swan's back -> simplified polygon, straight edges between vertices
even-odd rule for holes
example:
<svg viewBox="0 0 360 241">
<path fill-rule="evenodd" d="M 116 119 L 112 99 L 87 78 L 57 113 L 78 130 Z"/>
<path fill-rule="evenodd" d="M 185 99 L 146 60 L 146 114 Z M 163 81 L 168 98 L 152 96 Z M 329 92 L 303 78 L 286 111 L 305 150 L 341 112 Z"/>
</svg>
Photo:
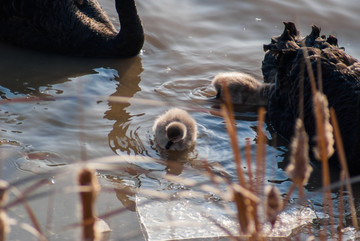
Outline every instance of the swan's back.
<svg viewBox="0 0 360 241">
<path fill-rule="evenodd" d="M 302 39 L 293 23 L 285 23 L 285 29 L 282 35 L 272 38 L 270 44 L 263 46 L 266 53 L 262 65 L 262 69 L 264 77 L 264 81 L 268 83 L 274 83 L 275 87 L 270 95 L 268 105 L 267 118 L 274 130 L 285 138 L 289 140 L 293 134 L 295 121 L 299 116 L 299 83 L 302 75 L 304 78 L 304 121 L 306 130 L 312 140 L 316 133 L 315 126 L 312 103 L 310 82 L 306 67 L 302 67 L 304 60 L 304 55 L 303 51 L 306 50 L 309 56 L 308 60 L 311 64 L 317 83 L 320 75 L 323 91 L 327 97 L 330 107 L 334 108 L 338 118 L 341 132 L 350 169 L 355 170 L 360 173 L 360 108 L 359 100 L 360 84 L 360 65 L 358 60 L 345 53 L 344 49 L 338 47 L 336 38 L 331 35 L 327 38 L 320 36 L 320 29 L 313 25 L 311 34 Z M 318 71 L 318 62 L 321 67 L 321 72 Z M 338 158 L 334 153 L 333 158 Z"/>
</svg>

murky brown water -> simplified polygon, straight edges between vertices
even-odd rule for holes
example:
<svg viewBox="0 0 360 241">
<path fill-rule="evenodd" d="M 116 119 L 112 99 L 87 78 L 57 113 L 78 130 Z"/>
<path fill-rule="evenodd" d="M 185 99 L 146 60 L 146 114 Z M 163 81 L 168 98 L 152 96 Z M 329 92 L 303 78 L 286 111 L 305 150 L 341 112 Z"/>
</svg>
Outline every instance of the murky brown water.
<svg viewBox="0 0 360 241">
<path fill-rule="evenodd" d="M 194 0 L 154 0 L 150 1 L 138 0 L 137 5 L 146 31 L 146 41 L 141 55 L 128 60 L 86 59 L 51 55 L 0 45 L 0 97 L 10 99 L 20 97 L 54 97 L 53 101 L 41 101 L 6 104 L 0 106 L 0 138 L 12 143 L 1 146 L 3 158 L 2 178 L 11 182 L 30 176 L 38 176 L 28 170 L 34 168 L 32 161 L 53 165 L 78 163 L 82 159 L 91 159 L 112 155 L 135 155 L 161 158 L 161 154 L 154 143 L 151 128 L 155 117 L 171 106 L 182 106 L 190 104 L 195 108 L 208 109 L 217 109 L 217 102 L 209 98 L 215 93 L 209 86 L 212 77 L 220 71 L 243 71 L 261 79 L 261 62 L 264 55 L 262 45 L 269 42 L 272 36 L 281 34 L 284 21 L 295 21 L 303 35 L 309 34 L 312 23 L 322 27 L 322 34 L 332 34 L 338 37 L 340 46 L 344 46 L 351 55 L 360 59 L 359 27 L 360 17 L 360 6 L 357 1 L 278 1 Z M 206 160 L 212 163 L 219 162 L 234 178 L 235 168 L 223 120 L 207 112 L 191 112 L 198 123 L 199 137 L 195 151 L 189 157 L 190 161 L 184 165 L 191 168 L 200 160 Z M 54 214 L 51 240 L 72 240 L 70 233 L 74 231 L 60 232 L 63 226 L 76 221 L 76 197 L 63 195 L 40 198 L 30 204 L 45 229 L 49 212 Z M 287 180 L 284 172 L 286 151 L 284 143 L 280 140 L 275 144 L 269 144 L 267 151 L 268 159 L 267 180 Z M 243 150 L 245 138 L 250 138 L 252 147 L 256 148 L 256 109 L 245 107 L 237 111 L 237 125 L 240 144 Z M 135 212 L 126 212 L 107 220 L 113 230 L 110 238 L 115 241 L 130 229 L 135 231 L 134 240 L 142 240 Z M 155 181 L 145 175 L 110 172 L 100 173 L 104 186 L 135 181 L 134 186 L 144 186 Z M 114 192 L 103 192 L 99 199 L 99 213 L 122 207 L 124 199 Z M 100 0 L 101 4 L 118 28 L 117 16 L 111 0 Z M 13 227 L 10 240 L 22 240 L 28 234 L 19 227 Z M 19 207 L 9 214 L 19 221 L 28 222 L 27 215 Z M 120 96 L 133 97 L 127 104 L 106 101 L 108 96 Z M 139 164 L 144 170 L 166 172 L 166 167 L 161 165 Z M 142 99 L 170 102 L 168 107 L 150 105 L 135 100 Z M 276 185 L 285 194 L 291 183 L 278 181 Z M 65 180 L 73 178 L 70 173 L 68 177 L 58 177 L 54 180 L 60 185 L 67 185 Z M 192 177 L 193 173 L 181 169 L 176 172 L 183 177 Z M 308 185 L 308 193 L 319 187 L 316 179 Z M 321 195 L 316 195 L 312 199 L 316 206 L 321 204 Z M 45 188 L 58 190 L 50 184 Z M 30 167 L 25 170 L 24 166 L 28 161 Z M 268 139 L 273 137 L 268 132 Z M 53 197 L 56 201 L 48 201 Z"/>
</svg>

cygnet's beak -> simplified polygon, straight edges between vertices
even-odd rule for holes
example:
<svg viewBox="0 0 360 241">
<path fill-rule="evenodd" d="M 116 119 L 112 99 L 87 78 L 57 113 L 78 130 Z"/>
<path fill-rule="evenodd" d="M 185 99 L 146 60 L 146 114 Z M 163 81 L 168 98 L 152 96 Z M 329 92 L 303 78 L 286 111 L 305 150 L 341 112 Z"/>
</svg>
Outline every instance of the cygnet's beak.
<svg viewBox="0 0 360 241">
<path fill-rule="evenodd" d="M 166 144 L 165 149 L 169 150 L 167 149 L 171 149 L 170 148 L 173 143 L 174 142 L 170 141 Z"/>
<path fill-rule="evenodd" d="M 217 92 L 216 97 L 215 95 L 215 99 L 220 99 L 221 95 L 221 91 L 220 88 Z"/>
<path fill-rule="evenodd" d="M 216 100 L 220 99 L 220 93 L 215 94 L 217 95 L 211 96 L 210 95 L 209 100 Z"/>
</svg>

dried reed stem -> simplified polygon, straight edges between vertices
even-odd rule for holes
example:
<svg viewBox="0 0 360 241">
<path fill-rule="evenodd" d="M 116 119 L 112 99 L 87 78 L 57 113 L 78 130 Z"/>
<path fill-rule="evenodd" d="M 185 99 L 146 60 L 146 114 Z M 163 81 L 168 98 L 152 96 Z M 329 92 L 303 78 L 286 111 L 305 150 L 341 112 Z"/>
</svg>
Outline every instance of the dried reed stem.
<svg viewBox="0 0 360 241">
<path fill-rule="evenodd" d="M 349 172 L 348 169 L 345 153 L 343 144 L 339 127 L 335 111 L 333 108 L 330 108 L 330 115 L 332 124 L 334 128 L 335 143 L 336 145 L 338 155 L 342 169 L 344 180 L 340 180 L 345 182 L 346 188 L 349 193 L 349 201 L 351 213 L 352 218 L 353 226 L 357 231 L 359 227 L 356 214 L 356 210 L 354 202 L 354 198 L 351 185 Z"/>
<path fill-rule="evenodd" d="M 339 216 L 338 221 L 339 219 L 338 230 L 338 240 L 341 241 L 342 241 L 342 237 L 341 232 L 342 234 L 343 225 L 344 211 L 345 213 L 344 206 L 344 185 L 341 185 L 339 191 L 339 209 L 338 207 Z M 345 177 L 345 173 L 342 171 L 340 174 L 340 182 L 345 183 L 346 178 Z"/>
<path fill-rule="evenodd" d="M 228 88 L 228 86 L 224 85 L 223 84 L 223 88 L 225 97 L 225 104 L 221 104 L 222 114 L 226 124 L 228 134 L 229 134 L 230 139 L 231 147 L 233 151 L 236 167 L 237 174 L 240 185 L 241 185 L 246 188 L 247 186 L 246 184 L 244 175 L 241 164 L 242 163 L 241 158 L 240 151 L 238 143 L 237 135 L 237 131 L 234 118 L 233 111 L 233 107 L 232 107 L 230 94 Z"/>
<path fill-rule="evenodd" d="M 29 217 L 33 224 L 35 229 L 38 233 L 39 239 L 42 240 L 46 240 L 46 239 L 41 229 L 41 227 L 34 213 L 28 203 L 24 200 L 23 203 L 24 206 L 29 216 Z"/>
<path fill-rule="evenodd" d="M 304 70 L 305 72 L 304 67 L 305 69 L 304 63 L 305 62 L 301 61 L 300 65 L 299 90 L 299 117 L 304 123 Z"/>
<path fill-rule="evenodd" d="M 95 203 L 97 195 L 100 190 L 100 186 L 93 170 L 88 168 L 83 168 L 78 175 L 78 182 L 81 187 L 85 187 L 85 189 L 80 190 L 81 204 L 82 210 L 83 232 L 83 240 L 92 241 L 100 239 L 100 233 L 96 231 L 95 225 L 96 221 L 95 210 Z"/>
<path fill-rule="evenodd" d="M 317 75 L 319 90 L 322 94 L 323 92 L 323 87 L 322 78 L 321 63 L 321 59 L 319 58 L 317 58 Z"/>
<path fill-rule="evenodd" d="M 34 232 L 30 232 L 37 236 L 39 240 L 43 241 L 47 240 L 41 229 L 41 227 L 36 217 L 36 216 L 27 202 L 28 198 L 29 198 L 28 194 L 40 187 L 45 183 L 49 182 L 48 181 L 43 179 L 37 182 L 21 192 L 18 189 L 14 187 L 11 188 L 12 192 L 17 196 L 17 198 L 11 202 L 3 206 L 3 209 L 7 209 L 17 204 L 21 203 L 23 204 L 26 211 L 27 212 L 32 223 Z"/>
<path fill-rule="evenodd" d="M 248 138 L 246 138 L 246 160 L 248 172 L 249 184 L 249 190 L 253 192 L 254 190 L 253 178 L 252 169 L 252 165 L 251 150 L 250 139 Z"/>
<path fill-rule="evenodd" d="M 265 116 L 265 110 L 262 106 L 258 111 L 258 116 L 257 137 L 258 135 L 257 147 L 256 154 L 257 152 L 256 159 L 256 165 L 257 169 L 256 170 L 257 184 L 256 191 L 259 196 L 262 192 L 262 187 L 264 187 L 264 183 L 263 182 L 265 178 L 265 172 L 266 166 L 265 168 L 266 162 L 265 164 L 266 158 L 265 159 L 266 152 L 266 148 L 265 135 L 263 131 L 264 122 Z"/>
<path fill-rule="evenodd" d="M 325 188 L 323 200 L 325 212 L 326 214 L 326 205 L 328 205 L 328 211 L 330 218 L 331 228 L 331 232 L 333 238 L 335 234 L 333 210 L 330 188 L 326 188 L 330 186 L 330 172 L 329 168 L 328 157 L 331 156 L 334 151 L 333 146 L 334 141 L 332 132 L 333 130 L 328 117 L 329 113 L 326 96 L 318 92 L 317 92 L 313 98 L 316 121 L 317 150 L 313 153 L 321 160 L 322 164 L 322 176 L 323 188 Z"/>
<path fill-rule="evenodd" d="M 8 233 L 9 233 L 10 229 L 8 222 L 8 218 L 6 214 L 5 210 L 3 207 L 7 199 L 8 193 L 9 184 L 6 181 L 0 180 L 0 223 L 0 239 L 1 241 L 5 241 Z"/>
<path fill-rule="evenodd" d="M 313 96 L 315 95 L 316 90 L 316 86 L 315 77 L 312 68 L 307 51 L 306 47 L 303 47 L 303 52 L 305 64 L 307 68 L 307 72 L 310 80 L 311 88 Z"/>
<path fill-rule="evenodd" d="M 249 190 L 252 192 L 254 192 L 254 186 L 252 170 L 252 165 L 251 150 L 250 139 L 248 138 L 246 138 L 246 160 L 248 171 L 248 176 L 249 182 L 248 180 L 249 186 Z M 261 229 L 260 223 L 257 217 L 258 213 L 257 204 L 256 202 L 251 202 L 252 206 L 253 205 L 251 214 L 254 218 L 255 226 L 255 230 L 260 233 Z"/>
<path fill-rule="evenodd" d="M 83 98 L 79 98 L 77 104 L 78 119 L 78 129 L 80 130 L 78 133 L 79 140 L 81 144 L 80 147 L 81 161 L 84 162 L 87 160 L 87 154 L 85 145 L 86 141 L 86 138 L 84 125 L 85 121 L 84 112 L 83 106 L 84 106 L 83 102 Z M 81 81 L 77 82 L 78 92 L 79 96 L 81 96 L 81 89 L 83 89 L 81 85 Z"/>
<path fill-rule="evenodd" d="M 231 103 L 231 99 L 228 88 L 227 86 L 223 85 L 223 87 L 225 98 L 225 103 L 221 105 L 223 117 L 225 121 L 227 129 L 230 139 L 232 150 L 233 150 L 239 184 L 245 189 L 247 190 L 247 186 L 241 164 L 241 156 L 237 138 L 237 132 L 233 112 L 233 108 Z M 254 225 L 256 228 L 256 230 L 260 229 L 258 220 L 257 215 L 257 203 L 250 199 L 242 192 L 234 188 L 233 191 L 234 201 L 236 205 L 237 209 L 238 220 L 240 225 L 240 231 L 246 234 L 251 234 L 256 236 L 256 232 L 254 232 Z M 261 126 L 261 131 L 263 122 L 259 121 Z M 261 141 L 260 144 L 265 142 Z M 263 152 L 260 153 L 263 154 Z"/>
<path fill-rule="evenodd" d="M 20 192 L 20 191 L 14 188 L 14 184 L 12 184 L 12 192 L 19 197 L 15 199 L 5 205 L 4 204 L 4 209 L 8 209 L 20 203 L 24 202 L 25 199 L 29 199 L 29 194 L 39 188 L 43 185 L 48 183 L 48 180 L 44 179 L 42 179 L 40 180 L 24 190 Z M 37 194 L 33 195 L 36 196 L 36 195 Z"/>
<path fill-rule="evenodd" d="M 234 195 L 234 199 L 237 209 L 237 216 L 240 226 L 242 233 L 246 234 L 253 233 L 253 224 L 254 219 L 252 217 L 252 212 L 253 206 L 250 200 L 240 192 L 235 191 L 233 195 Z"/>
<path fill-rule="evenodd" d="M 314 74 L 311 65 L 310 60 L 306 48 L 303 48 L 303 53 L 307 70 L 311 85 L 313 100 L 313 105 L 316 123 L 317 150 L 314 153 L 322 163 L 322 180 L 324 188 L 330 186 L 330 179 L 328 157 L 331 156 L 334 151 L 332 146 L 334 142 L 332 134 L 333 129 L 329 121 L 329 116 L 328 103 L 325 95 L 316 90 L 316 86 Z M 333 206 L 332 205 L 330 189 L 326 190 L 323 195 L 323 200 L 325 212 L 326 214 L 326 207 L 328 204 L 328 212 L 330 217 L 331 229 L 331 233 L 333 238 L 335 233 L 334 226 Z M 323 81 L 319 79 L 318 82 Z M 318 72 L 322 70 L 319 69 Z"/>
</svg>

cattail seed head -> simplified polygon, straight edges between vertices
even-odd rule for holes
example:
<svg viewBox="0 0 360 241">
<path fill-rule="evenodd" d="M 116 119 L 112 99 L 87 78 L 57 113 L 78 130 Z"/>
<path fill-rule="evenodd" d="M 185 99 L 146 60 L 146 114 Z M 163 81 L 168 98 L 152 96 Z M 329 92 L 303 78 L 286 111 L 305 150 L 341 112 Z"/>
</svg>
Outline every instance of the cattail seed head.
<svg viewBox="0 0 360 241">
<path fill-rule="evenodd" d="M 334 152 L 334 143 L 333 128 L 331 124 L 330 123 L 330 116 L 327 99 L 325 95 L 319 92 L 316 92 L 313 98 L 314 106 L 314 111 L 317 118 L 320 118 L 321 125 L 316 127 L 319 128 L 323 128 L 322 133 L 324 133 L 324 138 L 321 138 L 324 140 L 325 144 L 325 149 L 322 151 L 325 151 L 326 155 L 327 158 L 331 157 Z M 313 150 L 314 154 L 317 159 L 321 160 L 321 156 L 320 154 L 321 150 L 319 150 L 319 145 L 317 145 Z"/>
<path fill-rule="evenodd" d="M 96 176 L 94 170 L 86 167 L 79 171 L 78 178 L 78 183 L 80 186 L 89 189 L 85 191 L 83 189 L 80 193 L 81 203 L 82 208 L 83 234 L 83 240 L 89 240 L 93 241 L 100 240 L 101 234 L 97 228 L 96 223 L 97 218 L 95 214 L 95 202 L 98 194 L 100 190 L 100 186 Z"/>
<path fill-rule="evenodd" d="M 292 181 L 298 185 L 305 185 L 308 181 L 309 178 L 312 171 L 312 167 L 309 163 L 309 151 L 308 136 L 305 131 L 303 123 L 301 119 L 297 119 L 295 127 L 295 134 L 293 139 L 291 143 L 291 148 L 290 163 L 286 169 L 287 174 L 292 180 Z"/>
<path fill-rule="evenodd" d="M 266 200 L 265 207 L 266 217 L 273 227 L 274 226 L 277 216 L 282 209 L 283 205 L 282 199 L 279 190 L 274 186 L 268 186 L 265 188 L 265 192 Z"/>
</svg>

